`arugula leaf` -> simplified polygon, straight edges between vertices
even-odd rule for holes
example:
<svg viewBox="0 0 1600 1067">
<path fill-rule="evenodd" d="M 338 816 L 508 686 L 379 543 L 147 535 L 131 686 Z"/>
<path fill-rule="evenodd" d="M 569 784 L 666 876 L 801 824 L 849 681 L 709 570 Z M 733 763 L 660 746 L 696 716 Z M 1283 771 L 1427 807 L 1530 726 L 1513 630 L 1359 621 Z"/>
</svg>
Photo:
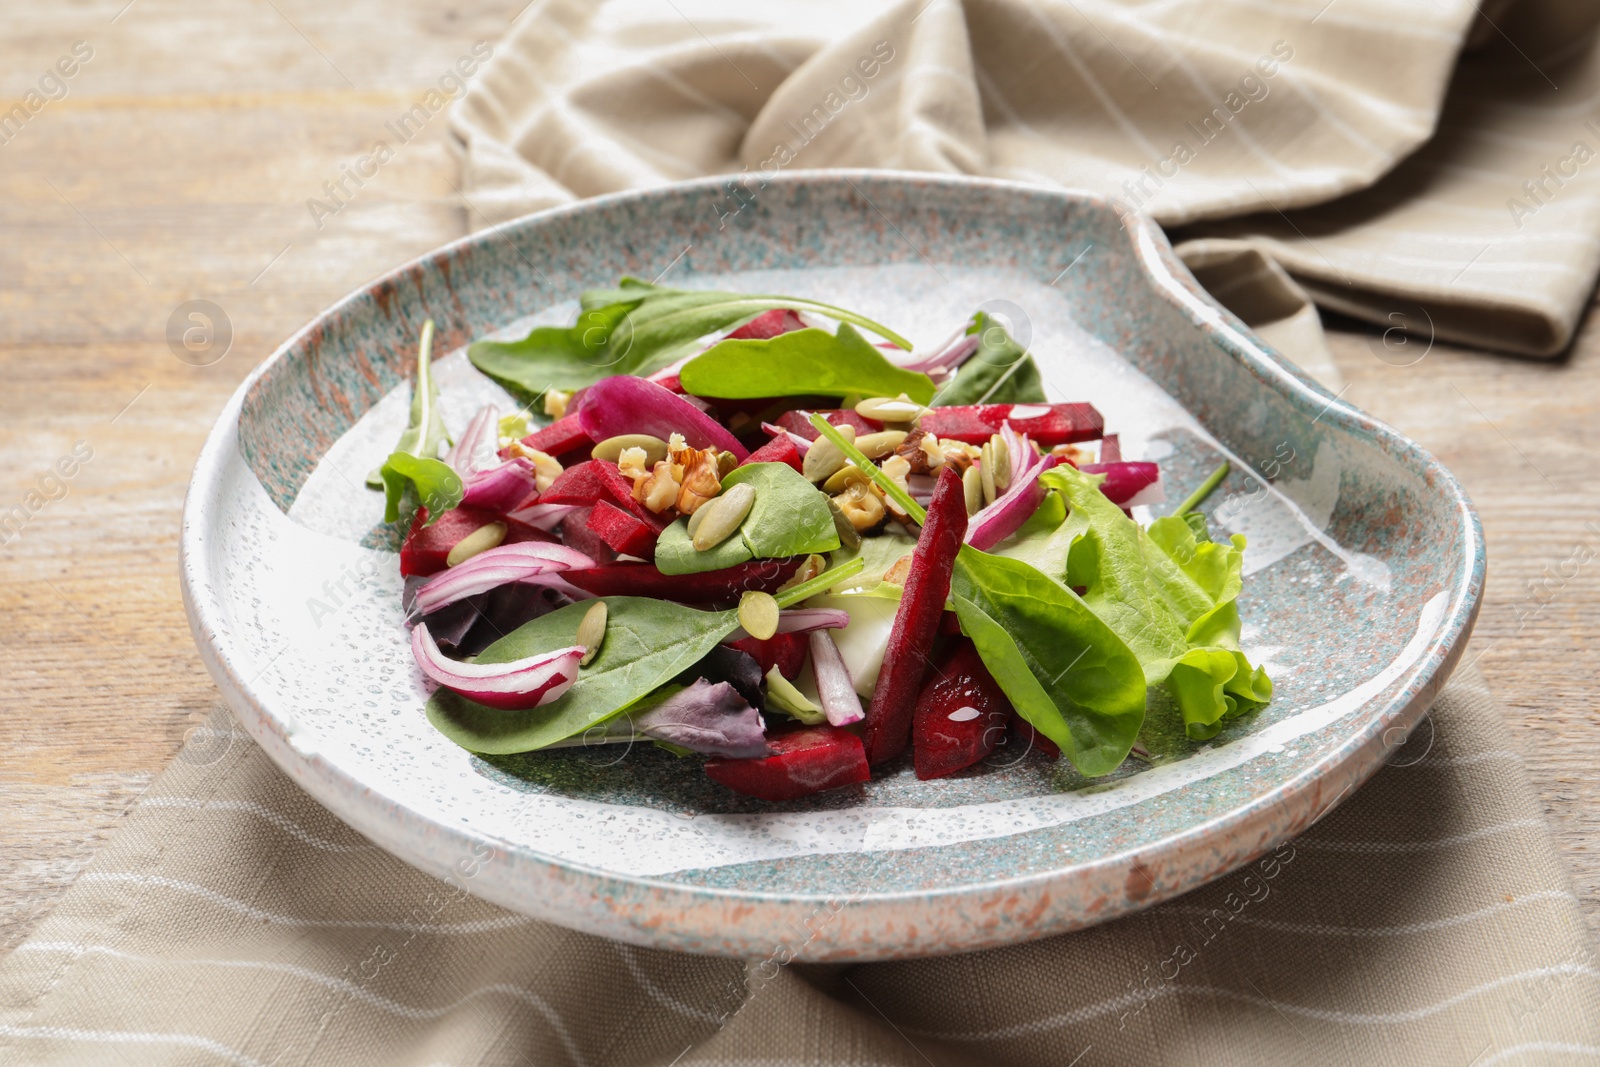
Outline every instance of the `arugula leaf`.
<svg viewBox="0 0 1600 1067">
<path fill-rule="evenodd" d="M 1235 602 L 1242 587 L 1243 535 L 1234 535 L 1228 543 L 1200 539 L 1184 517 L 1167 516 L 1142 529 L 1099 491 L 1099 478 L 1064 465 L 1040 476 L 1044 484 L 1062 491 L 1087 529 L 1071 546 L 1067 571 L 1068 585 L 1085 588 L 1084 601 L 1137 655 L 1149 685 L 1166 684 L 1180 707 L 1188 736 L 1199 741 L 1217 734 L 1224 722 L 1262 707 L 1271 698 L 1272 684 L 1263 669 L 1251 666 L 1239 648 L 1240 623 Z"/>
<path fill-rule="evenodd" d="M 684 390 L 696 396 L 739 399 L 785 396 L 894 396 L 903 393 L 922 404 L 934 397 L 934 385 L 927 375 L 897 367 L 847 323 L 840 323 L 836 334 L 810 327 L 765 339 L 724 339 L 687 363 L 679 373 Z"/>
<path fill-rule="evenodd" d="M 737 532 L 710 550 L 696 551 L 687 532 L 687 519 L 678 519 L 658 538 L 654 563 L 663 574 L 685 574 L 725 568 L 755 558 L 776 558 L 833 551 L 841 545 L 825 496 L 787 463 L 749 463 L 730 472 L 722 481 L 724 490 L 745 482 L 756 489 L 752 508 Z"/>
<path fill-rule="evenodd" d="M 973 641 L 983 661 L 1022 717 L 1057 744 L 1080 772 L 1090 777 L 1108 774 L 1125 760 L 1142 724 L 1146 705 L 1146 682 L 1138 661 L 1125 643 L 1072 592 L 1025 563 L 962 547 L 953 573 L 951 595 L 963 633 Z"/>
<path fill-rule="evenodd" d="M 656 599 L 639 597 L 605 597 L 608 625 L 597 657 L 580 671 L 579 680 L 557 701 L 532 709 L 517 712 L 492 709 L 442 688 L 427 703 L 427 717 L 446 737 L 472 752 L 506 754 L 541 748 L 581 732 L 636 704 L 698 661 L 739 625 L 736 610 L 707 612 Z M 581 601 L 530 621 L 491 645 L 477 659 L 477 663 L 502 663 L 576 643 L 577 626 L 595 601 Z"/>
<path fill-rule="evenodd" d="M 405 452 L 394 452 L 379 470 L 385 489 L 385 522 L 394 522 L 400 517 L 399 504 L 408 483 L 414 488 L 420 504 L 428 510 L 427 525 L 432 525 L 442 515 L 460 504 L 464 495 L 464 483 L 454 468 L 439 460 L 415 456 Z"/>
<path fill-rule="evenodd" d="M 703 336 L 729 328 L 777 307 L 814 311 L 843 322 L 855 323 L 909 350 L 910 342 L 877 323 L 848 310 L 797 297 L 752 295 L 713 291 L 670 289 L 624 277 L 618 288 L 584 292 L 578 321 L 571 327 L 535 327 L 525 339 L 513 342 L 481 341 L 470 346 L 468 354 L 474 366 L 526 402 L 552 388 L 575 391 L 616 373 L 647 375 L 667 366 L 690 351 Z"/>
<path fill-rule="evenodd" d="M 432 372 L 431 351 L 435 329 L 433 319 L 424 321 L 420 337 L 417 373 L 413 388 L 408 425 L 399 438 L 393 451 L 429 458 L 437 458 L 441 444 L 454 444 L 444 424 L 439 401 L 439 388 Z M 381 465 L 368 474 L 366 485 L 373 489 L 385 488 Z"/>
<path fill-rule="evenodd" d="M 933 398 L 931 406 L 968 405 L 994 403 L 1047 403 L 1040 373 L 1031 355 L 1017 343 L 997 320 L 980 310 L 973 318 L 966 334 L 980 336 L 979 348 Z"/>
</svg>

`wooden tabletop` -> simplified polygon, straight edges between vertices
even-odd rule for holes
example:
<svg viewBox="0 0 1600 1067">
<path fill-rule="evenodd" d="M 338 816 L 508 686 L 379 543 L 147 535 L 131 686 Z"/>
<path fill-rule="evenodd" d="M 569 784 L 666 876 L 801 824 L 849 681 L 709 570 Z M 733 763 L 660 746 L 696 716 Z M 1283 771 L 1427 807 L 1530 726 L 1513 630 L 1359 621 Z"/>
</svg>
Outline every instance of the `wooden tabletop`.
<svg viewBox="0 0 1600 1067">
<path fill-rule="evenodd" d="M 34 4 L 10 13 L 0 44 L 0 110 L 9 109 L 62 60 L 75 71 L 0 151 L 0 515 L 21 504 L 28 518 L 0 553 L 0 952 L 19 940 L 52 905 L 126 811 L 220 699 L 192 644 L 179 596 L 176 556 L 181 507 L 193 461 L 217 413 L 243 376 L 308 318 L 369 278 L 468 231 L 445 116 L 440 113 L 333 217 L 316 221 L 305 205 L 476 41 L 497 41 L 523 1 L 472 5 L 364 0 L 334 6 L 294 0 L 192 6 L 171 0 L 100 0 L 72 5 Z M 1594 666 L 1600 617 L 1600 331 L 1590 322 L 1567 360 L 1542 364 L 1434 345 L 1418 363 L 1402 367 L 1375 331 L 1337 327 L 1330 338 L 1352 400 L 1421 441 L 1460 476 L 1481 511 L 1491 555 L 1487 594 L 1473 650 L 1502 704 L 1592 925 L 1600 932 L 1600 674 Z M 179 360 L 167 339 L 175 308 L 189 300 L 209 300 L 224 311 L 233 335 L 225 358 Z"/>
</svg>

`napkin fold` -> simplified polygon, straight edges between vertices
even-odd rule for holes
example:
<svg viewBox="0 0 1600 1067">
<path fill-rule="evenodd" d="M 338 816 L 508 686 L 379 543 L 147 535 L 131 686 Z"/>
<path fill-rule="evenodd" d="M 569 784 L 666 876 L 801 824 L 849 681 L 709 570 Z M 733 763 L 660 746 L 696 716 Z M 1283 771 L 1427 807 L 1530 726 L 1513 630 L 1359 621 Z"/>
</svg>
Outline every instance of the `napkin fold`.
<svg viewBox="0 0 1600 1067">
<path fill-rule="evenodd" d="M 1182 0 L 1134 5 L 1116 0 L 694 0 L 535 0 L 496 49 L 493 61 L 452 114 L 464 151 L 464 192 L 478 226 L 591 195 L 725 172 L 753 181 L 784 169 L 851 166 L 971 173 L 1115 195 L 1186 236 L 1226 237 L 1250 244 L 1286 268 L 1321 305 L 1390 329 L 1533 356 L 1552 356 L 1568 346 L 1600 269 L 1600 51 L 1593 46 L 1600 6 L 1581 0 L 1481 3 L 1466 0 Z"/>
<path fill-rule="evenodd" d="M 1474 668 L 1453 679 L 1430 714 L 1369 784 L 1311 829 L 1247 868 L 1173 901 L 1089 930 L 999 950 L 923 960 L 846 966 L 723 960 L 632 947 L 515 915 L 419 872 L 370 845 L 303 793 L 220 709 L 195 735 L 49 917 L 0 966 L 0 1061 L 7 1064 L 472 1065 L 607 1067 L 888 1067 L 1343 1064 L 1472 1066 L 1589 1063 L 1600 1057 L 1600 963 L 1506 728 Z"/>
</svg>

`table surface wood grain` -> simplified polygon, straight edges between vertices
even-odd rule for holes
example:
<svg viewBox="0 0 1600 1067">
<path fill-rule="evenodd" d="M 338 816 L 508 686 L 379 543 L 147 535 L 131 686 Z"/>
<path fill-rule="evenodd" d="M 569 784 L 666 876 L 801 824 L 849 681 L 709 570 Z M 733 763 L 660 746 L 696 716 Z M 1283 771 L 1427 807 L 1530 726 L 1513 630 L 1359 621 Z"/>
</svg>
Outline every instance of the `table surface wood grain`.
<svg viewBox="0 0 1600 1067">
<path fill-rule="evenodd" d="M 8 384 L 0 389 L 0 513 L 26 498 L 79 441 L 94 453 L 0 552 L 0 952 L 17 942 L 49 909 L 219 697 L 193 646 L 179 597 L 176 557 L 181 507 L 193 461 L 215 416 L 243 376 L 310 316 L 371 277 L 469 230 L 443 113 L 319 226 L 306 205 L 477 41 L 498 41 L 522 3 L 466 5 L 368 0 L 332 6 L 294 0 L 257 4 L 180 5 L 174 0 L 100 0 L 12 10 L 0 46 L 0 102 L 7 110 L 81 40 L 93 55 L 0 151 L 0 356 Z M 1544 364 L 1420 342 L 1395 353 L 1377 332 L 1346 324 L 1330 334 L 1350 399 L 1421 441 L 1459 475 L 1481 511 L 1491 556 L 1486 598 L 1472 650 L 1500 701 L 1591 923 L 1600 931 L 1600 731 L 1596 718 L 1600 558 L 1574 565 L 1600 551 L 1600 330 L 1590 321 L 1567 358 Z M 187 299 L 210 299 L 225 310 L 234 335 L 226 358 L 205 367 L 179 361 L 166 341 L 171 312 Z"/>
</svg>

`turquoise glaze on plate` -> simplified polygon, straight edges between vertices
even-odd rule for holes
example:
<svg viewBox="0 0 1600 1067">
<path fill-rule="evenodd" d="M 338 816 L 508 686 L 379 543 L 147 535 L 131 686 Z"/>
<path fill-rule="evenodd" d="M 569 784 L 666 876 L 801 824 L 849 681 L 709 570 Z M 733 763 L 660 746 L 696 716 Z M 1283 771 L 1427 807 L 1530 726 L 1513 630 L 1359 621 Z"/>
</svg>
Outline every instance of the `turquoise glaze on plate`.
<svg viewBox="0 0 1600 1067">
<path fill-rule="evenodd" d="M 1370 775 L 1425 711 L 1459 656 L 1477 611 L 1485 561 L 1477 518 L 1455 479 L 1414 443 L 1333 397 L 1279 357 L 1200 290 L 1154 225 L 1099 198 L 993 181 L 873 172 L 782 174 L 736 208 L 719 180 L 606 197 L 509 223 L 425 256 L 348 297 L 295 335 L 239 388 L 201 452 L 186 506 L 181 566 L 191 626 L 206 663 L 246 729 L 312 795 L 382 847 L 489 900 L 542 919 L 639 944 L 746 957 L 870 960 L 976 949 L 1072 930 L 1163 900 L 1232 870 L 1299 832 Z M 1173 500 L 1183 496 L 1225 455 L 1236 470 L 1207 506 L 1217 524 L 1251 537 L 1242 607 L 1247 652 L 1268 664 L 1278 688 L 1273 704 L 1200 747 L 1172 735 L 1170 709 L 1153 703 L 1148 743 L 1158 758 L 1094 782 L 1013 745 L 970 774 L 921 783 L 901 764 L 868 785 L 777 807 L 734 795 L 661 750 L 604 748 L 478 759 L 435 734 L 422 715 L 426 689 L 407 652 L 392 539 L 380 523 L 382 499 L 359 484 L 400 432 L 420 323 L 436 319 L 444 411 L 457 431 L 480 402 L 506 399 L 454 350 L 489 332 L 569 320 L 581 289 L 665 273 L 669 284 L 789 292 L 850 305 L 932 347 L 982 304 L 1009 315 L 1039 358 L 1051 397 L 1096 402 L 1130 458 L 1159 459 Z"/>
</svg>

